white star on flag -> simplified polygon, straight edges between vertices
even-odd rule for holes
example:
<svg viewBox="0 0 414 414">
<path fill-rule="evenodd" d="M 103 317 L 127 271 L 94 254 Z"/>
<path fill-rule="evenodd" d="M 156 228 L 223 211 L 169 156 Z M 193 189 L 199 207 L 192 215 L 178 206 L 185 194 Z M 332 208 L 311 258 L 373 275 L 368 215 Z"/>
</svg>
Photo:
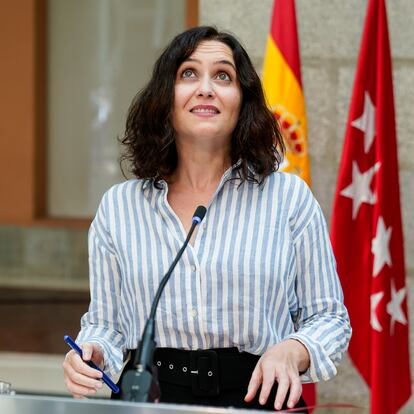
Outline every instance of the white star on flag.
<svg viewBox="0 0 414 414">
<path fill-rule="evenodd" d="M 392 263 L 389 245 L 392 231 L 392 227 L 386 228 L 382 215 L 378 219 L 377 228 L 375 237 L 372 241 L 371 247 L 371 251 L 374 255 L 374 259 L 373 276 L 376 277 L 386 263 L 391 268 Z"/>
<path fill-rule="evenodd" d="M 370 320 L 371 326 L 376 331 L 380 332 L 382 331 L 382 327 L 379 322 L 376 313 L 376 309 L 380 301 L 384 295 L 384 292 L 377 292 L 379 293 L 372 294 L 371 297 L 371 316 Z"/>
<path fill-rule="evenodd" d="M 352 218 L 355 219 L 358 213 L 360 207 L 362 203 L 375 204 L 376 200 L 376 194 L 372 192 L 370 188 L 372 179 L 375 173 L 379 170 L 381 164 L 382 163 L 378 162 L 372 167 L 365 172 L 361 174 L 361 173 L 356 162 L 353 160 L 352 167 L 352 183 L 347 187 L 340 192 L 340 194 L 346 197 L 353 199 L 352 214 Z"/>
<path fill-rule="evenodd" d="M 375 134 L 375 123 L 376 109 L 371 100 L 369 93 L 365 90 L 364 99 L 364 109 L 362 115 L 351 123 L 352 126 L 364 132 L 364 152 L 368 153 L 372 144 L 374 140 Z"/>
<path fill-rule="evenodd" d="M 396 291 L 394 279 L 391 279 L 391 301 L 388 303 L 386 308 L 387 312 L 391 317 L 391 324 L 390 322 L 391 329 L 391 334 L 394 335 L 394 331 L 395 321 L 399 322 L 404 325 L 407 325 L 407 320 L 403 312 L 402 307 L 402 303 L 405 297 L 406 293 L 406 288 L 404 287 L 397 291 Z"/>
</svg>

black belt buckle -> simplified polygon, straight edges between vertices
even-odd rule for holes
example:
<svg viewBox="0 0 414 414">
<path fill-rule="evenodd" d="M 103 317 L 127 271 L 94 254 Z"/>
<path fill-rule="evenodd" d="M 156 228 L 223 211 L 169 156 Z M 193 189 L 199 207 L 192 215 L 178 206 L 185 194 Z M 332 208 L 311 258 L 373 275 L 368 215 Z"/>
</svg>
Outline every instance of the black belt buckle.
<svg viewBox="0 0 414 414">
<path fill-rule="evenodd" d="M 216 352 L 212 350 L 202 350 L 198 351 L 192 351 L 190 354 L 190 370 L 192 390 L 193 394 L 197 396 L 215 396 L 219 395 L 219 381 L 218 360 L 218 356 Z"/>
</svg>

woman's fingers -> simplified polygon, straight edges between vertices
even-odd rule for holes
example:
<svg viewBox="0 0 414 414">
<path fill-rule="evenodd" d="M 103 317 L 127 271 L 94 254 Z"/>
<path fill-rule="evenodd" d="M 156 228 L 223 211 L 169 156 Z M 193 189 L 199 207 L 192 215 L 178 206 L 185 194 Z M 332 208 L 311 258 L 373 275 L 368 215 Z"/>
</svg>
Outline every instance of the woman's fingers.
<svg viewBox="0 0 414 414">
<path fill-rule="evenodd" d="M 245 399 L 246 402 L 250 402 L 255 396 L 262 382 L 262 376 L 260 364 L 260 360 L 259 360 L 252 374 L 248 387 L 248 390 Z"/>
<path fill-rule="evenodd" d="M 291 380 L 289 395 L 288 403 L 287 404 L 288 408 L 292 408 L 296 405 L 300 398 L 302 394 L 302 384 L 298 375 L 295 375 Z"/>
<path fill-rule="evenodd" d="M 72 367 L 75 371 L 92 378 L 100 378 L 102 377 L 102 373 L 88 365 L 81 358 L 75 351 L 71 351 L 67 354 L 67 359 L 70 367 Z M 72 353 L 71 355 L 68 354 Z"/>
<path fill-rule="evenodd" d="M 94 349 L 94 344 L 90 343 L 86 343 L 81 345 L 82 352 L 84 361 L 88 361 L 91 360 Z"/>
<path fill-rule="evenodd" d="M 263 363 L 261 366 L 263 377 L 262 385 L 260 394 L 259 399 L 259 403 L 263 405 L 266 404 L 267 400 L 275 382 L 275 377 L 276 375 L 274 367 L 268 364 Z"/>
<path fill-rule="evenodd" d="M 274 406 L 276 410 L 280 410 L 281 409 L 286 398 L 287 392 L 288 394 L 291 383 L 290 385 L 289 377 L 286 375 L 282 376 L 278 379 L 278 386 L 274 404 Z"/>
<path fill-rule="evenodd" d="M 98 344 L 94 343 L 85 343 L 81 345 L 83 356 L 83 360 L 86 361 L 93 360 L 98 366 L 102 364 L 103 360 L 103 353 L 101 348 Z"/>
<path fill-rule="evenodd" d="M 302 390 L 302 386 L 298 374 L 294 373 L 294 372 L 289 375 L 286 371 L 282 374 L 277 372 L 273 367 L 258 363 L 253 374 L 248 387 L 248 391 L 245 397 L 245 402 L 250 402 L 255 396 L 261 385 L 261 389 L 259 397 L 259 402 L 262 406 L 267 402 L 271 391 L 276 381 L 278 383 L 274 406 L 276 410 L 280 411 L 289 393 L 289 398 L 287 404 L 289 408 L 293 408 L 299 400 Z"/>
<path fill-rule="evenodd" d="M 67 374 L 71 381 L 75 383 L 89 388 L 98 389 L 102 388 L 102 384 L 99 380 L 89 377 L 78 372 L 70 366 L 67 369 Z"/>
<path fill-rule="evenodd" d="M 82 396 L 91 396 L 96 394 L 97 390 L 93 388 L 86 387 L 73 382 L 70 378 L 66 380 L 66 384 L 67 388 L 72 395 L 75 396 L 75 395 Z"/>
<path fill-rule="evenodd" d="M 75 399 L 78 399 L 83 400 L 88 399 L 84 396 L 79 394 L 72 394 Z"/>
<path fill-rule="evenodd" d="M 309 366 L 309 359 L 307 350 L 301 344 L 294 340 L 287 340 L 268 349 L 259 360 L 252 374 L 245 399 L 246 403 L 252 401 L 260 388 L 259 403 L 264 405 L 267 401 L 276 380 L 278 385 L 274 403 L 275 409 L 280 410 L 286 401 L 289 408 L 293 408 L 299 400 L 301 395 L 302 389 L 299 373 L 299 365 L 305 369 Z"/>
<path fill-rule="evenodd" d="M 83 359 L 84 361 L 88 361 L 92 360 L 96 365 L 101 367 L 103 362 L 103 354 L 102 350 L 100 346 L 94 343 L 86 343 L 82 345 L 81 346 L 83 355 Z"/>
<path fill-rule="evenodd" d="M 94 395 L 98 389 L 102 388 L 102 384 L 99 379 L 103 376 L 101 372 L 87 365 L 87 363 L 73 350 L 68 352 L 63 363 L 64 375 L 67 388 L 72 395 L 77 398 Z M 101 349 L 97 344 L 82 344 L 82 351 L 84 359 L 89 360 L 91 359 L 98 365 L 103 362 L 103 357 Z"/>
</svg>

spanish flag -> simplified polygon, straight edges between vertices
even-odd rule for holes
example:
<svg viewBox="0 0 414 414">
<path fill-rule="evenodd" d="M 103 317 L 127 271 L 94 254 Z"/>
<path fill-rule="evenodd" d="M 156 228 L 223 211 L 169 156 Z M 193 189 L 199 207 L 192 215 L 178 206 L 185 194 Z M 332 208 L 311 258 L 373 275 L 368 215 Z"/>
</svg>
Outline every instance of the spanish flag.
<svg viewBox="0 0 414 414">
<path fill-rule="evenodd" d="M 281 170 L 297 174 L 310 185 L 310 169 L 307 145 L 307 131 L 305 105 L 301 77 L 301 70 L 294 0 L 274 0 L 270 32 L 268 37 L 263 72 L 263 84 L 268 104 L 280 123 L 286 146 L 286 157 L 281 166 Z"/>
<path fill-rule="evenodd" d="M 301 76 L 301 70 L 294 0 L 274 0 L 270 32 L 268 37 L 263 72 L 263 84 L 267 101 L 279 123 L 283 134 L 286 147 L 286 156 L 280 170 L 295 173 L 311 185 L 310 168 L 307 145 L 307 131 L 305 105 Z M 316 388 L 314 384 L 304 384 L 302 394 L 309 408 L 316 404 Z"/>
</svg>

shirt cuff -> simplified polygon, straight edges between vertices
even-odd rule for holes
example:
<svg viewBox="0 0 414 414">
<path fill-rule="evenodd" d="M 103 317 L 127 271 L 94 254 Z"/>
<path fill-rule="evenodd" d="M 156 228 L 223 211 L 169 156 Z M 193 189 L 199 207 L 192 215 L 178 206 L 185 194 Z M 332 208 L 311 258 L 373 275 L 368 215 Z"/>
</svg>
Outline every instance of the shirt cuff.
<svg viewBox="0 0 414 414">
<path fill-rule="evenodd" d="M 308 351 L 310 356 L 310 365 L 308 369 L 300 375 L 301 383 L 311 383 L 318 382 L 322 380 L 328 380 L 337 374 L 337 370 L 335 365 L 332 361 L 326 354 L 322 346 L 307 335 L 299 333 L 295 333 L 286 337 L 285 339 L 294 339 L 302 343 Z"/>
</svg>

